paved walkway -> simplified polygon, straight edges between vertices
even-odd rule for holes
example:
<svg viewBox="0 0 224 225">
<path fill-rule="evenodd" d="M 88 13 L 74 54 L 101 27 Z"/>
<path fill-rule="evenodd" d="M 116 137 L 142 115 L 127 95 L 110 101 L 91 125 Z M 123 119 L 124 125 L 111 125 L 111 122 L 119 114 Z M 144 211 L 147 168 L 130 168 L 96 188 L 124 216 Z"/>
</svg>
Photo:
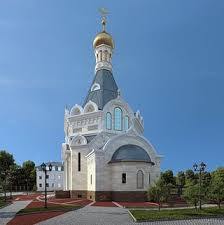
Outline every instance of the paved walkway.
<svg viewBox="0 0 224 225">
<path fill-rule="evenodd" d="M 135 223 L 129 215 L 127 209 L 116 207 L 105 207 L 89 206 L 84 207 L 84 208 L 66 213 L 48 220 L 38 223 L 38 225 L 135 225 L 191 225 L 224 225 L 224 219 L 199 219 L 195 220 L 177 221 L 150 222 L 139 223 Z"/>
<path fill-rule="evenodd" d="M 18 211 L 26 207 L 31 201 L 17 201 L 15 202 L 10 205 L 0 209 L 0 225 L 6 225 L 15 215 Z"/>
</svg>

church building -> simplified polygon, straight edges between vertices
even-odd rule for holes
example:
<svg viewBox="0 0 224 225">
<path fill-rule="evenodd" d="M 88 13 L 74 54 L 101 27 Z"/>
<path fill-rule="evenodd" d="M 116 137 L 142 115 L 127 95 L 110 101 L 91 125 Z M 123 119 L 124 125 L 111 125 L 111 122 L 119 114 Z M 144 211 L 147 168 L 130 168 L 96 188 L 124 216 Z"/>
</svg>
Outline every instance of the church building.
<svg viewBox="0 0 224 225">
<path fill-rule="evenodd" d="M 112 63 L 112 57 L 115 46 L 113 38 L 106 30 L 106 19 L 104 15 L 102 18 L 102 31 L 96 35 L 93 45 L 96 62 L 95 68 L 95 72 L 92 84 L 82 105 L 75 104 L 71 109 L 65 108 L 64 123 L 65 141 L 62 145 L 62 157 L 64 165 L 64 191 L 70 191 L 70 196 L 74 198 L 86 198 L 95 201 L 145 201 L 147 198 L 147 189 L 160 177 L 160 166 L 161 158 L 147 139 L 143 136 L 144 128 L 143 118 L 139 111 L 134 112 L 126 101 L 124 100 L 113 76 Z"/>
</svg>

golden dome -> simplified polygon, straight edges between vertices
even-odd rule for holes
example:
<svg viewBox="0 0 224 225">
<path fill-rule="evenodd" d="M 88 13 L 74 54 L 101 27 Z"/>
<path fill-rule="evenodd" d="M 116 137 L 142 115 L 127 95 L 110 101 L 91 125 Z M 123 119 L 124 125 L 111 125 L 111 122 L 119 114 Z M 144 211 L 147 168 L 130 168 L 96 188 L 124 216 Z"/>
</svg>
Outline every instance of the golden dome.
<svg viewBox="0 0 224 225">
<path fill-rule="evenodd" d="M 95 48 L 100 45 L 103 44 L 110 46 L 113 50 L 114 46 L 114 43 L 111 35 L 106 32 L 107 31 L 103 31 L 99 33 L 98 33 L 95 38 L 93 42 L 93 47 Z"/>
</svg>

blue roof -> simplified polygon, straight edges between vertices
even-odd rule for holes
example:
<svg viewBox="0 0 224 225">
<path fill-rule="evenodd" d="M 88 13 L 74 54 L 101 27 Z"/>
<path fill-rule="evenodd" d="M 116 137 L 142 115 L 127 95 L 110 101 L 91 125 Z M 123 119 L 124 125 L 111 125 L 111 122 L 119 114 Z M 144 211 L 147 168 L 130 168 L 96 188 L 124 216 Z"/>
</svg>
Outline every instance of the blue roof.
<svg viewBox="0 0 224 225">
<path fill-rule="evenodd" d="M 110 162 L 110 163 L 119 162 L 128 162 L 126 161 L 143 162 L 152 163 L 154 164 L 151 160 L 148 154 L 142 147 L 135 145 L 127 144 L 129 145 L 124 145 L 118 148 L 114 153 Z"/>
<path fill-rule="evenodd" d="M 105 69 L 101 69 L 96 72 L 94 79 L 90 88 L 87 95 L 85 100 L 83 106 L 84 107 L 88 101 L 92 101 L 96 103 L 98 105 L 98 109 L 102 110 L 105 105 L 111 100 L 116 98 L 118 89 L 117 85 L 111 72 L 111 71 Z M 91 92 L 91 88 L 94 83 L 98 83 L 100 85 L 100 89 L 92 91 Z"/>
</svg>

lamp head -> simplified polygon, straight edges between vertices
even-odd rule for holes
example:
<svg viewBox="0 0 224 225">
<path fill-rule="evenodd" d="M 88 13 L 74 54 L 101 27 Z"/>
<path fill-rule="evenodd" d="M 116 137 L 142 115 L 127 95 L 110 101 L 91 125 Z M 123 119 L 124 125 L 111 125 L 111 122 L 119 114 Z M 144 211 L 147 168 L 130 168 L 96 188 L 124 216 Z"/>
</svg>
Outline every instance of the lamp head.
<svg viewBox="0 0 224 225">
<path fill-rule="evenodd" d="M 201 162 L 200 166 L 202 171 L 204 171 L 206 167 L 206 164 L 202 162 Z"/>
<path fill-rule="evenodd" d="M 46 169 L 46 165 L 47 164 L 43 163 L 41 165 L 42 170 L 45 171 Z"/>
<path fill-rule="evenodd" d="M 52 171 L 52 164 L 50 162 L 49 167 L 49 171 Z"/>
<path fill-rule="evenodd" d="M 196 163 L 193 165 L 194 171 L 197 171 L 198 165 Z"/>
</svg>

